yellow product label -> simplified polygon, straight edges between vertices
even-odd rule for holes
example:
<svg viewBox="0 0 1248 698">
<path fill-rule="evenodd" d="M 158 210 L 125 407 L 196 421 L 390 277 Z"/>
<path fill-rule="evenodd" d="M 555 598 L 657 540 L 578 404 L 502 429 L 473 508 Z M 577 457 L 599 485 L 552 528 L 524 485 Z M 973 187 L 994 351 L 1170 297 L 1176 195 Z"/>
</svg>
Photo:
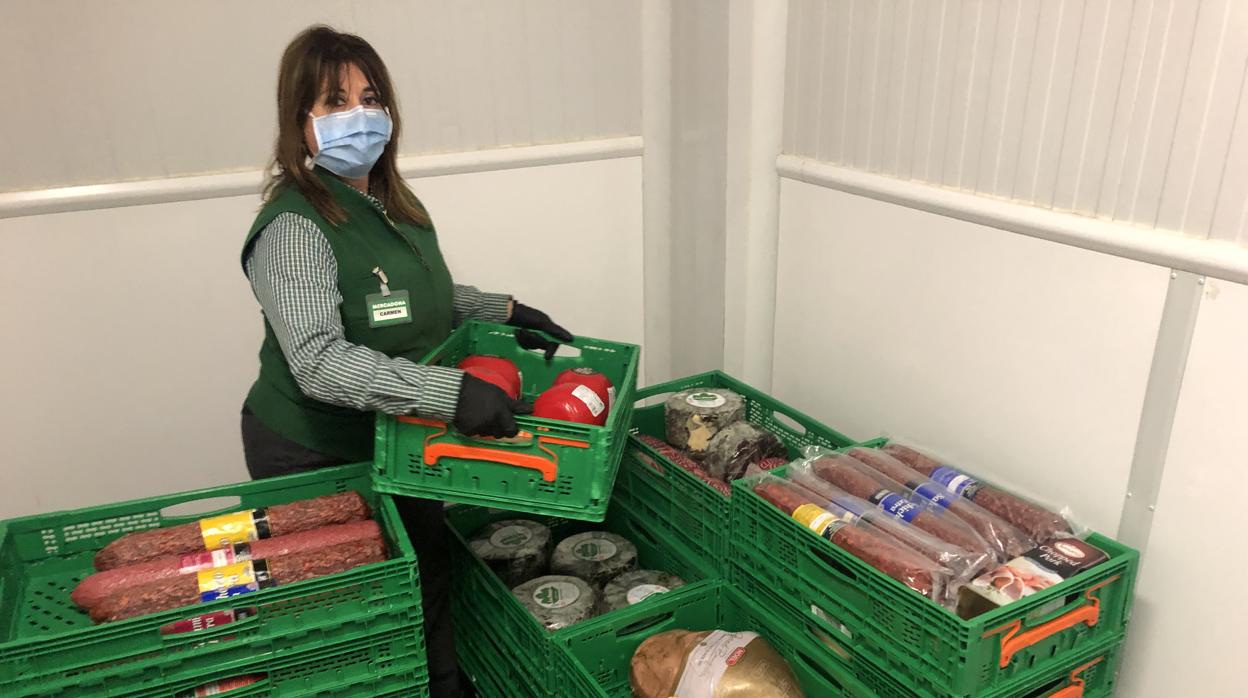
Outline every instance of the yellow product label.
<svg viewBox="0 0 1248 698">
<path fill-rule="evenodd" d="M 257 531 L 256 523 L 251 511 L 245 511 L 200 520 L 201 533 L 206 550 L 214 550 L 238 543 L 248 543 L 256 540 L 260 537 Z"/>
<path fill-rule="evenodd" d="M 253 564 L 248 561 L 200 571 L 196 573 L 201 594 L 238 587 L 255 585 L 257 581 Z"/>
<path fill-rule="evenodd" d="M 805 504 L 800 506 L 793 512 L 792 517 L 800 523 L 822 537 L 829 538 L 836 529 L 830 527 L 839 520 L 836 516 L 814 504 Z"/>
</svg>

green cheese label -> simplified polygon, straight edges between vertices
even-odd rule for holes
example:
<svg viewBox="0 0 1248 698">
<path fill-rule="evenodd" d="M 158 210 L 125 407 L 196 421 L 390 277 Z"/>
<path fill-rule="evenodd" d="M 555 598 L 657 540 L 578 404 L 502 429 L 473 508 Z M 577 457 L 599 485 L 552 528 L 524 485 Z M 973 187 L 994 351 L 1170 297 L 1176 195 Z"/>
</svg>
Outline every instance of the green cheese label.
<svg viewBox="0 0 1248 698">
<path fill-rule="evenodd" d="M 545 609 L 557 609 L 565 607 L 575 602 L 580 596 L 580 592 L 575 585 L 564 582 L 550 582 L 540 586 L 533 592 L 533 600 Z"/>
<path fill-rule="evenodd" d="M 617 546 L 609 540 L 603 539 L 589 539 L 576 545 L 572 552 L 578 559 L 589 561 L 602 561 L 613 557 L 617 552 Z"/>
</svg>

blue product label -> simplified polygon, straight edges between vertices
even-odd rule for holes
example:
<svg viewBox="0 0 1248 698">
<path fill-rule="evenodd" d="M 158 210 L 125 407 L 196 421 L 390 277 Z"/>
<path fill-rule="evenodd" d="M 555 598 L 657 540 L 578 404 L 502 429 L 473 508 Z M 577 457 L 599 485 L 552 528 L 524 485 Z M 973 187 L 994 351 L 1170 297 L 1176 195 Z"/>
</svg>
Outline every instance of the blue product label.
<svg viewBox="0 0 1248 698">
<path fill-rule="evenodd" d="M 255 583 L 241 585 L 221 588 L 213 590 L 201 592 L 201 602 L 206 603 L 258 591 L 261 585 Z"/>
<path fill-rule="evenodd" d="M 946 489 L 937 483 L 929 481 L 913 487 L 915 493 L 926 500 L 943 508 L 949 508 L 951 504 L 951 500 Z"/>
<path fill-rule="evenodd" d="M 878 505 L 883 510 L 895 517 L 909 523 L 922 511 L 922 508 L 917 504 L 894 492 L 889 492 L 879 499 Z"/>
<path fill-rule="evenodd" d="M 939 483 L 952 493 L 971 498 L 978 490 L 978 482 L 971 477 L 953 468 L 942 466 L 935 469 L 932 474 L 931 479 Z"/>
</svg>

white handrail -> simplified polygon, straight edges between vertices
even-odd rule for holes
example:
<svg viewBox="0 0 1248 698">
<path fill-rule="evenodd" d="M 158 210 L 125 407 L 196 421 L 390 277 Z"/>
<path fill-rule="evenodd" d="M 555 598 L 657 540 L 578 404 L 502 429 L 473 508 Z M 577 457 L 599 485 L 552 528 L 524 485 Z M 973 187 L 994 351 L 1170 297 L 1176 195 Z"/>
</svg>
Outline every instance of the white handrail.
<svg viewBox="0 0 1248 698">
<path fill-rule="evenodd" d="M 259 193 L 265 175 L 260 169 L 237 172 L 186 176 L 0 193 L 0 219 L 72 211 L 238 196 Z M 440 154 L 410 156 L 399 159 L 399 170 L 404 177 L 413 178 L 538 166 L 637 156 L 642 155 L 643 143 L 640 135 L 615 138 Z"/>
<path fill-rule="evenodd" d="M 777 171 L 784 177 L 1021 234 L 1178 270 L 1239 283 L 1248 283 L 1248 249 L 1229 242 L 1185 237 L 1176 232 L 1159 230 L 1039 208 L 1020 203 L 883 176 L 790 155 L 781 155 L 777 160 Z"/>
</svg>

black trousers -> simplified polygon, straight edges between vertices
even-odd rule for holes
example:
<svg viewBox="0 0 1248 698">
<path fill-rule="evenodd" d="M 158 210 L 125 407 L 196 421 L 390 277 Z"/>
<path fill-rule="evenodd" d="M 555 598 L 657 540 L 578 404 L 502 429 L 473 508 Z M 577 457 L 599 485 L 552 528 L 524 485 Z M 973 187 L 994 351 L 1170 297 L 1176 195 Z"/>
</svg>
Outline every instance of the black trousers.
<svg viewBox="0 0 1248 698">
<path fill-rule="evenodd" d="M 450 698 L 462 695 L 454 641 L 454 634 L 450 606 L 450 547 L 442 502 L 412 498 L 397 497 L 395 503 L 418 557 L 432 698 Z M 247 468 L 252 479 L 262 479 L 346 464 L 346 461 L 310 450 L 269 429 L 244 406 L 241 418 L 242 437 Z"/>
</svg>

